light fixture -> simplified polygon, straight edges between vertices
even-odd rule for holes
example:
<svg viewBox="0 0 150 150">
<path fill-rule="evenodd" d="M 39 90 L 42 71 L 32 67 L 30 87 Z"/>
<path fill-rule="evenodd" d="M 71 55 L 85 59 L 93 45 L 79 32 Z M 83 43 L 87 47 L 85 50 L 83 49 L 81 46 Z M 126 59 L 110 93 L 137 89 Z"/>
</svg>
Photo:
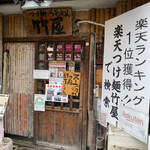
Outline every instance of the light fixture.
<svg viewBox="0 0 150 150">
<path fill-rule="evenodd" d="M 49 8 L 52 1 L 50 0 L 13 0 L 15 4 L 21 3 L 20 4 L 20 6 L 22 10 L 28 10 L 42 8 Z"/>
</svg>

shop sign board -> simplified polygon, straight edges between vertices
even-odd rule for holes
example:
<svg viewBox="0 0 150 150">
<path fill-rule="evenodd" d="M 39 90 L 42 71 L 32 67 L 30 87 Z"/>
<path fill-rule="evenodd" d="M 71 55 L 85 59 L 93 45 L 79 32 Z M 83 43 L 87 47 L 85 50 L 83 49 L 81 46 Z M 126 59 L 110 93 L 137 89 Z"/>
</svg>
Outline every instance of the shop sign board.
<svg viewBox="0 0 150 150">
<path fill-rule="evenodd" d="M 23 12 L 25 23 L 27 30 L 28 36 L 31 37 L 36 37 L 53 36 L 67 36 L 72 35 L 72 9 L 70 8 L 54 8 L 50 9 L 44 9 L 28 10 Z"/>
<path fill-rule="evenodd" d="M 119 127 L 126 131 L 132 135 L 136 138 L 146 143 L 147 143 L 148 129 L 149 108 L 150 94 L 150 70 L 148 69 L 150 65 L 150 28 L 150 17 L 149 13 L 150 7 L 150 2 L 144 5 L 130 11 L 112 19 L 105 22 L 105 38 L 103 70 L 102 98 L 102 111 L 106 113 L 108 122 L 109 123 Z M 120 122 L 122 116 L 126 117 Z M 134 129 L 135 130 L 131 130 L 131 124 Z M 126 118 L 128 114 L 130 118 Z M 141 133 L 139 133 L 139 129 L 141 129 Z M 144 136 L 145 138 L 141 140 Z"/>
</svg>

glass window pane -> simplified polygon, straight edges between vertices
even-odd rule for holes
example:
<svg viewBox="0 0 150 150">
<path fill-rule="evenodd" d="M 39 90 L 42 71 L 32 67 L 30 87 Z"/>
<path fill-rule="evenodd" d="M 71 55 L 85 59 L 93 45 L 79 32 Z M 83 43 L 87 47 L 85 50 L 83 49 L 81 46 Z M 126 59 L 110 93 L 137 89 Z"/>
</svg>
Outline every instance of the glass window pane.
<svg viewBox="0 0 150 150">
<path fill-rule="evenodd" d="M 38 69 L 43 70 L 44 70 L 44 62 L 42 62 L 38 64 Z"/>
<path fill-rule="evenodd" d="M 81 54 L 74 54 L 74 61 L 81 61 Z"/>
<path fill-rule="evenodd" d="M 44 60 L 44 56 L 46 55 L 42 54 L 39 54 L 39 60 Z"/>
<path fill-rule="evenodd" d="M 75 66 L 75 70 L 76 72 L 80 72 L 80 63 L 76 63 Z"/>
<path fill-rule="evenodd" d="M 53 60 L 53 53 L 48 53 L 48 60 Z"/>
<path fill-rule="evenodd" d="M 69 63 L 66 63 L 66 71 L 69 71 Z"/>
<path fill-rule="evenodd" d="M 70 44 L 66 44 L 65 47 L 65 51 L 71 51 L 72 49 L 72 45 Z"/>
<path fill-rule="evenodd" d="M 57 54 L 56 56 L 56 60 L 62 60 L 62 54 Z"/>
<path fill-rule="evenodd" d="M 63 47 L 63 45 L 62 44 L 58 44 L 56 47 L 57 52 L 58 51 L 62 51 Z"/>
<path fill-rule="evenodd" d="M 44 88 L 44 81 L 38 81 L 37 83 L 37 87 L 40 88 Z"/>
<path fill-rule="evenodd" d="M 37 94 L 44 94 L 44 90 L 39 90 L 38 89 Z"/>
<path fill-rule="evenodd" d="M 48 101 L 46 101 L 45 104 L 47 106 L 52 106 L 52 102 Z"/>
<path fill-rule="evenodd" d="M 74 47 L 74 51 L 79 52 L 81 52 L 81 44 L 75 44 Z"/>
<path fill-rule="evenodd" d="M 61 103 L 59 102 L 55 102 L 54 105 L 56 107 L 60 107 L 61 105 Z"/>
<path fill-rule="evenodd" d="M 73 99 L 79 100 L 79 96 L 73 96 Z"/>
<path fill-rule="evenodd" d="M 65 59 L 66 61 L 70 61 L 71 59 L 71 54 L 65 54 Z"/>
<path fill-rule="evenodd" d="M 74 108 L 78 109 L 79 107 L 79 102 L 73 102 L 72 104 L 72 108 Z"/>
<path fill-rule="evenodd" d="M 39 44 L 39 51 L 45 51 L 45 44 Z"/>
<path fill-rule="evenodd" d="M 63 103 L 63 107 L 65 108 L 69 108 L 70 106 L 70 101 L 68 99 L 68 103 Z"/>
<path fill-rule="evenodd" d="M 48 44 L 47 49 L 47 51 L 53 51 L 53 44 Z"/>
</svg>

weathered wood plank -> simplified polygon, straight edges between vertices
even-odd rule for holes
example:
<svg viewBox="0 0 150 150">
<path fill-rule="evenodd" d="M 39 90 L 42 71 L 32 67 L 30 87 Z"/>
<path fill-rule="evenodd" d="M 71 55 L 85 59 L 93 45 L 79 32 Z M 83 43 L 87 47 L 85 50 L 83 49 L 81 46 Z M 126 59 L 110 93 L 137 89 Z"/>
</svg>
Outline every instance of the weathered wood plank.
<svg viewBox="0 0 150 150">
<path fill-rule="evenodd" d="M 116 16 L 120 15 L 122 12 L 122 7 L 121 9 L 122 1 L 117 1 L 116 8 Z"/>
</svg>

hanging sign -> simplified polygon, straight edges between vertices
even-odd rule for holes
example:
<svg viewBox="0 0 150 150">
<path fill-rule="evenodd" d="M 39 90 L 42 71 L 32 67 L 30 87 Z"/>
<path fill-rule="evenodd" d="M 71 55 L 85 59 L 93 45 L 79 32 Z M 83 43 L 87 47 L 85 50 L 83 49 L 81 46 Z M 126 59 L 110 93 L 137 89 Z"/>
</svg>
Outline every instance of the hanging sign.
<svg viewBox="0 0 150 150">
<path fill-rule="evenodd" d="M 66 71 L 64 71 L 63 81 L 62 92 L 63 93 L 67 95 L 77 96 L 79 95 L 79 91 L 80 83 L 81 73 Z"/>
<path fill-rule="evenodd" d="M 41 9 L 24 11 L 23 13 L 27 30 L 28 36 L 30 37 L 34 37 L 51 36 L 65 36 L 72 35 L 72 9 L 70 8 L 65 8 L 59 9 L 55 8 L 53 9 Z"/>
<path fill-rule="evenodd" d="M 143 141 L 143 142 L 147 143 L 148 129 L 148 121 L 147 120 L 149 115 L 150 85 L 150 73 L 149 69 L 150 63 L 150 49 L 149 51 L 150 43 L 150 17 L 149 13 L 150 7 L 150 3 L 149 3 L 142 6 L 121 15 L 105 22 L 105 42 L 103 70 L 102 98 L 102 103 L 101 107 L 103 112 L 107 113 L 107 117 L 108 122 L 123 129 L 132 135 L 136 138 Z M 120 121 L 120 117 L 125 117 Z M 130 129 L 133 128 L 134 130 Z"/>
</svg>

